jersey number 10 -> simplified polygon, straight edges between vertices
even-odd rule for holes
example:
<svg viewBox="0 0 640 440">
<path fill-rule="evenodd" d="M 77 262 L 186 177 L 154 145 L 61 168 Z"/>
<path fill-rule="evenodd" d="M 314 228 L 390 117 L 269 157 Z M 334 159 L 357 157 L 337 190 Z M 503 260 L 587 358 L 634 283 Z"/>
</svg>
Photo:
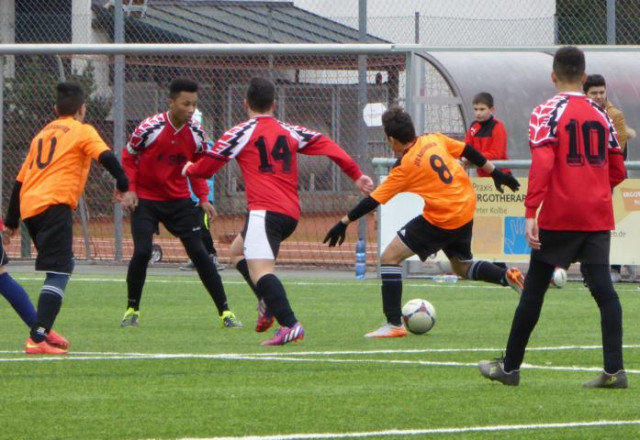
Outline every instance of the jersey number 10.
<svg viewBox="0 0 640 440">
<path fill-rule="evenodd" d="M 566 128 L 569 134 L 569 152 L 567 156 L 567 164 L 571 166 L 584 166 L 584 160 L 586 155 L 587 162 L 591 165 L 600 166 L 605 162 L 606 154 L 606 141 L 605 137 L 606 133 L 605 128 L 599 121 L 589 120 L 583 122 L 582 125 L 575 119 L 571 119 Z M 596 151 L 593 150 L 595 146 Z"/>
</svg>

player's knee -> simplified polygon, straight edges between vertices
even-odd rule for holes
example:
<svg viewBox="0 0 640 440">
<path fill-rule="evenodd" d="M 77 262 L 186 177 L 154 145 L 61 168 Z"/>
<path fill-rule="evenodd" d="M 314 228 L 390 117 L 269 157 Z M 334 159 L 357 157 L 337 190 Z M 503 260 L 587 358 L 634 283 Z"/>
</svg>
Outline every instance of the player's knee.
<svg viewBox="0 0 640 440">
<path fill-rule="evenodd" d="M 462 262 L 454 257 L 450 259 L 451 268 L 455 274 L 465 279 L 468 279 L 468 272 L 471 264 L 466 262 Z"/>
<path fill-rule="evenodd" d="M 381 264 L 386 265 L 400 265 L 404 259 L 399 258 L 396 256 L 383 254 L 380 260 Z"/>
<path fill-rule="evenodd" d="M 151 246 L 147 247 L 145 246 L 143 247 L 135 248 L 132 256 L 133 261 L 146 263 L 151 260 L 152 254 L 152 248 Z"/>
<path fill-rule="evenodd" d="M 62 297 L 67 285 L 70 278 L 70 274 L 63 274 L 59 273 L 47 272 L 46 277 L 44 282 L 43 291 L 49 291 L 57 294 Z"/>
</svg>

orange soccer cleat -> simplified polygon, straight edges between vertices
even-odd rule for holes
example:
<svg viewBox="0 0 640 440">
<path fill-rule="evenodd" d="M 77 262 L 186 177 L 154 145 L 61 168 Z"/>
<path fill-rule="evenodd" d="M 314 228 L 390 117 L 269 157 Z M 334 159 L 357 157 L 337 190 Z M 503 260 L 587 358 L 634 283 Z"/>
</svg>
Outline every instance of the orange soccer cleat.
<svg viewBox="0 0 640 440">
<path fill-rule="evenodd" d="M 25 353 L 30 354 L 43 354 L 60 355 L 67 354 L 69 350 L 65 349 L 59 348 L 49 344 L 46 340 L 37 343 L 30 337 L 26 339 L 25 349 Z"/>
</svg>

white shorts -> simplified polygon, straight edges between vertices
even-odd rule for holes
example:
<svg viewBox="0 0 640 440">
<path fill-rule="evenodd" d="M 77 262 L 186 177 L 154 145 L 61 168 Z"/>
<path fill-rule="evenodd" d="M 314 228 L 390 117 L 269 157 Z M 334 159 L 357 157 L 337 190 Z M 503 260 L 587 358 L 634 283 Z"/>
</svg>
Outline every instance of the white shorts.
<svg viewBox="0 0 640 440">
<path fill-rule="evenodd" d="M 297 220 L 283 214 L 264 210 L 249 211 L 242 234 L 244 242 L 244 255 L 247 260 L 265 259 L 272 260 L 276 259 L 279 251 L 280 243 L 290 236 L 297 226 Z"/>
</svg>

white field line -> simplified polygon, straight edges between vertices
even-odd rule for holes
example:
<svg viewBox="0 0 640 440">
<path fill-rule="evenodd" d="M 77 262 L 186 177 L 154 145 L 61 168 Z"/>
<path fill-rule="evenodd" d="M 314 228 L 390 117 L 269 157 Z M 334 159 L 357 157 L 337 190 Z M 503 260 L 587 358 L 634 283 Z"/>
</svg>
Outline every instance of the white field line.
<svg viewBox="0 0 640 440">
<path fill-rule="evenodd" d="M 11 358 L 0 358 L 0 362 L 25 362 L 88 361 L 95 360 L 99 361 L 110 360 L 155 360 L 188 359 L 228 360 L 251 361 L 262 361 L 300 363 L 325 363 L 348 364 L 377 364 L 400 365 L 414 365 L 442 367 L 477 367 L 477 362 L 468 363 L 451 361 L 431 361 L 386 359 L 344 359 L 324 357 L 318 358 L 299 357 L 296 353 L 279 354 L 164 354 L 124 353 L 120 354 L 114 353 L 107 354 L 103 353 L 85 353 L 81 354 L 72 354 L 68 356 L 27 356 Z M 601 371 L 601 367 L 565 366 L 535 365 L 524 363 L 521 368 L 539 370 L 581 372 L 591 371 L 596 372 Z M 630 374 L 640 374 L 640 370 L 625 370 Z M 368 354 L 365 352 L 355 352 L 355 354 Z M 10 354 L 22 352 L 0 352 Z"/>
<path fill-rule="evenodd" d="M 503 286 L 489 284 L 449 284 L 438 283 L 425 279 L 423 283 L 417 284 L 404 279 L 403 287 L 438 287 L 452 289 L 501 289 Z M 364 282 L 360 281 L 356 283 L 313 281 L 284 281 L 284 285 L 299 286 L 333 286 L 348 287 L 352 286 L 363 287 L 379 287 L 381 281 L 377 279 L 371 279 Z M 165 279 L 154 276 L 148 276 L 145 283 L 168 284 L 202 284 L 198 278 L 190 279 L 185 276 L 176 277 L 169 279 Z M 123 278 L 100 278 L 92 277 L 72 276 L 71 280 L 74 282 L 84 282 L 91 283 L 95 282 L 114 283 L 123 283 Z M 616 292 L 626 292 L 637 291 L 636 285 L 630 282 L 629 286 L 616 286 Z M 35 277 L 13 276 L 17 281 L 42 281 L 43 277 Z M 235 285 L 241 285 L 247 283 L 243 280 L 223 280 L 224 284 Z M 575 285 L 581 289 L 587 289 L 577 284 Z"/>
<path fill-rule="evenodd" d="M 363 432 L 329 433 L 280 434 L 276 435 L 260 436 L 217 437 L 201 438 L 184 438 L 180 440 L 292 440 L 315 439 L 334 439 L 380 437 L 400 437 L 422 435 L 454 434 L 480 432 L 496 432 L 513 431 L 550 430 L 613 426 L 640 425 L 640 420 L 601 420 L 599 421 L 571 422 L 563 423 L 505 425 L 483 426 L 474 426 L 455 428 L 437 428 L 431 429 L 387 430 Z"/>
<path fill-rule="evenodd" d="M 142 353 L 136 352 L 72 352 L 71 356 L 79 355 L 100 356 L 123 356 L 128 357 L 161 355 L 162 356 L 183 356 L 187 357 L 204 356 L 216 357 L 253 356 L 258 357 L 262 356 L 266 357 L 289 356 L 335 356 L 346 355 L 411 354 L 444 353 L 489 352 L 499 352 L 504 350 L 504 348 L 493 348 L 438 348 L 416 349 L 396 349 L 374 350 L 318 351 L 307 351 L 282 353 L 274 352 L 252 353 L 230 353 L 208 354 L 191 354 L 187 353 L 181 354 Z M 601 345 L 567 345 L 563 346 L 528 347 L 526 351 L 564 351 L 575 350 L 579 351 L 596 350 L 601 350 Z M 627 344 L 622 346 L 625 349 L 636 349 L 640 348 L 640 344 Z M 12 351 L 0 350 L 0 354 L 24 354 L 24 351 Z"/>
</svg>

